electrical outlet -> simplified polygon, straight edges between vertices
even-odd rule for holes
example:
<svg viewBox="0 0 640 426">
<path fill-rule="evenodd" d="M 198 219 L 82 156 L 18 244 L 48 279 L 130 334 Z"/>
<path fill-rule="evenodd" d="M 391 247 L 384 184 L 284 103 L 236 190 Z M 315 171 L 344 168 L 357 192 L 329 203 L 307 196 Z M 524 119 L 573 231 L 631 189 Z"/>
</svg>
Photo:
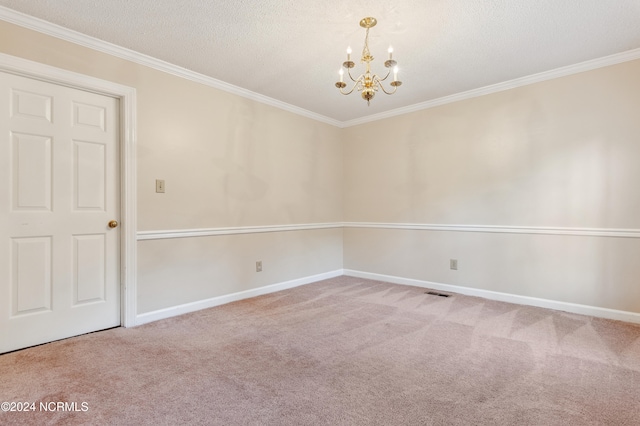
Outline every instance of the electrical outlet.
<svg viewBox="0 0 640 426">
<path fill-rule="evenodd" d="M 165 181 L 163 180 L 157 179 L 156 182 L 156 193 L 165 193 Z"/>
<path fill-rule="evenodd" d="M 458 260 L 456 259 L 450 259 L 450 269 L 453 270 L 457 270 L 458 268 Z"/>
<path fill-rule="evenodd" d="M 261 272 L 262 270 L 262 261 L 256 261 L 256 272 Z"/>
</svg>

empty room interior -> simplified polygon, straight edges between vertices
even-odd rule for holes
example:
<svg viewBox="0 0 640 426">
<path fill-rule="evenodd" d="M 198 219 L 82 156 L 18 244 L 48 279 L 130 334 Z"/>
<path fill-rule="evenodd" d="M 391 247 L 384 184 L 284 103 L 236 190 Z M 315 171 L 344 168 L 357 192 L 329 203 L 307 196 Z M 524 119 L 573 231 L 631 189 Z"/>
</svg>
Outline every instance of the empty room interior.
<svg viewBox="0 0 640 426">
<path fill-rule="evenodd" d="M 637 424 L 640 413 L 640 6 L 638 0 L 542 2 L 512 1 L 327 1 L 169 2 L 0 0 L 0 383 L 0 424 L 519 424 Z"/>
</svg>

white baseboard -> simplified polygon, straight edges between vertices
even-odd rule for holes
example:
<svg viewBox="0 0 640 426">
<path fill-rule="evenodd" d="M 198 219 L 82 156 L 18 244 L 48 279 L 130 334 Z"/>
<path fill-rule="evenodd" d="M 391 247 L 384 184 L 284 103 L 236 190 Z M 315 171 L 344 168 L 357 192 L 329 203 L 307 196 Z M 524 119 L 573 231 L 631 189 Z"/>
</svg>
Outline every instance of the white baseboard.
<svg viewBox="0 0 640 426">
<path fill-rule="evenodd" d="M 616 310 L 594 306 L 584 305 L 525 296 L 467 287 L 439 283 L 379 274 L 360 271 L 345 269 L 344 275 L 393 283 L 420 287 L 479 297 L 487 299 L 512 303 L 539 307 L 585 315 L 640 324 L 640 313 Z"/>
<path fill-rule="evenodd" d="M 545 308 L 591 316 L 640 324 L 640 313 L 616 310 L 599 307 L 512 294 L 480 289 L 433 282 L 347 269 L 341 269 L 315 275 L 221 296 L 158 310 L 137 315 L 135 325 L 140 325 L 241 300 L 292 288 L 343 275 L 407 285 L 473 296 L 499 301 L 518 304 Z"/>
<path fill-rule="evenodd" d="M 337 270 L 310 276 L 257 288 L 216 297 L 153 311 L 137 315 L 135 325 L 139 325 L 188 313 L 221 305 L 249 298 L 284 290 L 319 281 L 344 275 L 344 270 Z"/>
</svg>

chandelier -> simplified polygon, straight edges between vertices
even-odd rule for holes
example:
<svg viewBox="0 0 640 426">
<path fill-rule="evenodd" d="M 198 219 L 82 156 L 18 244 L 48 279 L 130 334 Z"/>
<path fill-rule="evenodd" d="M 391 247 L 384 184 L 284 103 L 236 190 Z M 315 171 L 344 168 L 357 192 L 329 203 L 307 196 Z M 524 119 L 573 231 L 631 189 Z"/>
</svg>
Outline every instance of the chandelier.
<svg viewBox="0 0 640 426">
<path fill-rule="evenodd" d="M 398 70 L 396 61 L 392 59 L 393 49 L 390 47 L 388 51 L 390 57 L 384 63 L 385 67 L 389 69 L 384 77 L 382 78 L 376 74 L 371 74 L 370 65 L 374 59 L 369 50 L 368 42 L 369 36 L 369 29 L 373 27 L 377 24 L 376 18 L 370 17 L 365 17 L 360 22 L 360 26 L 366 29 L 365 41 L 361 59 L 361 63 L 365 63 L 365 72 L 354 79 L 351 73 L 351 69 L 355 67 L 355 63 L 351 59 L 351 48 L 347 48 L 347 60 L 342 65 L 347 71 L 348 76 L 354 83 L 353 87 L 347 91 L 342 90 L 348 85 L 344 81 L 344 72 L 342 68 L 339 70 L 340 80 L 334 84 L 343 95 L 349 95 L 356 89 L 361 92 L 362 98 L 366 100 L 368 105 L 380 88 L 384 93 L 389 95 L 394 94 L 402 82 L 397 79 Z M 389 84 L 393 89 L 388 91 L 382 84 L 391 74 L 391 68 L 393 68 L 393 80 Z"/>
</svg>

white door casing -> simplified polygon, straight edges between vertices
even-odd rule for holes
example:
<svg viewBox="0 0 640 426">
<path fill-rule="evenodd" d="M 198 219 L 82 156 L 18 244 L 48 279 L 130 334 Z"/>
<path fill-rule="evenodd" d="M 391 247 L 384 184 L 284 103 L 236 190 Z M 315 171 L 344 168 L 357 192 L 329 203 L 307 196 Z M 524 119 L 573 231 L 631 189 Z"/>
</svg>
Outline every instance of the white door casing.
<svg viewBox="0 0 640 426">
<path fill-rule="evenodd" d="M 3 100 L 0 109 L 0 217 L 0 352 L 117 325 L 135 326 L 135 90 L 115 84 L 0 54 L 0 71 L 4 71 L 1 81 Z M 122 226 L 112 229 L 107 227 L 108 220 L 119 220 Z"/>
</svg>

